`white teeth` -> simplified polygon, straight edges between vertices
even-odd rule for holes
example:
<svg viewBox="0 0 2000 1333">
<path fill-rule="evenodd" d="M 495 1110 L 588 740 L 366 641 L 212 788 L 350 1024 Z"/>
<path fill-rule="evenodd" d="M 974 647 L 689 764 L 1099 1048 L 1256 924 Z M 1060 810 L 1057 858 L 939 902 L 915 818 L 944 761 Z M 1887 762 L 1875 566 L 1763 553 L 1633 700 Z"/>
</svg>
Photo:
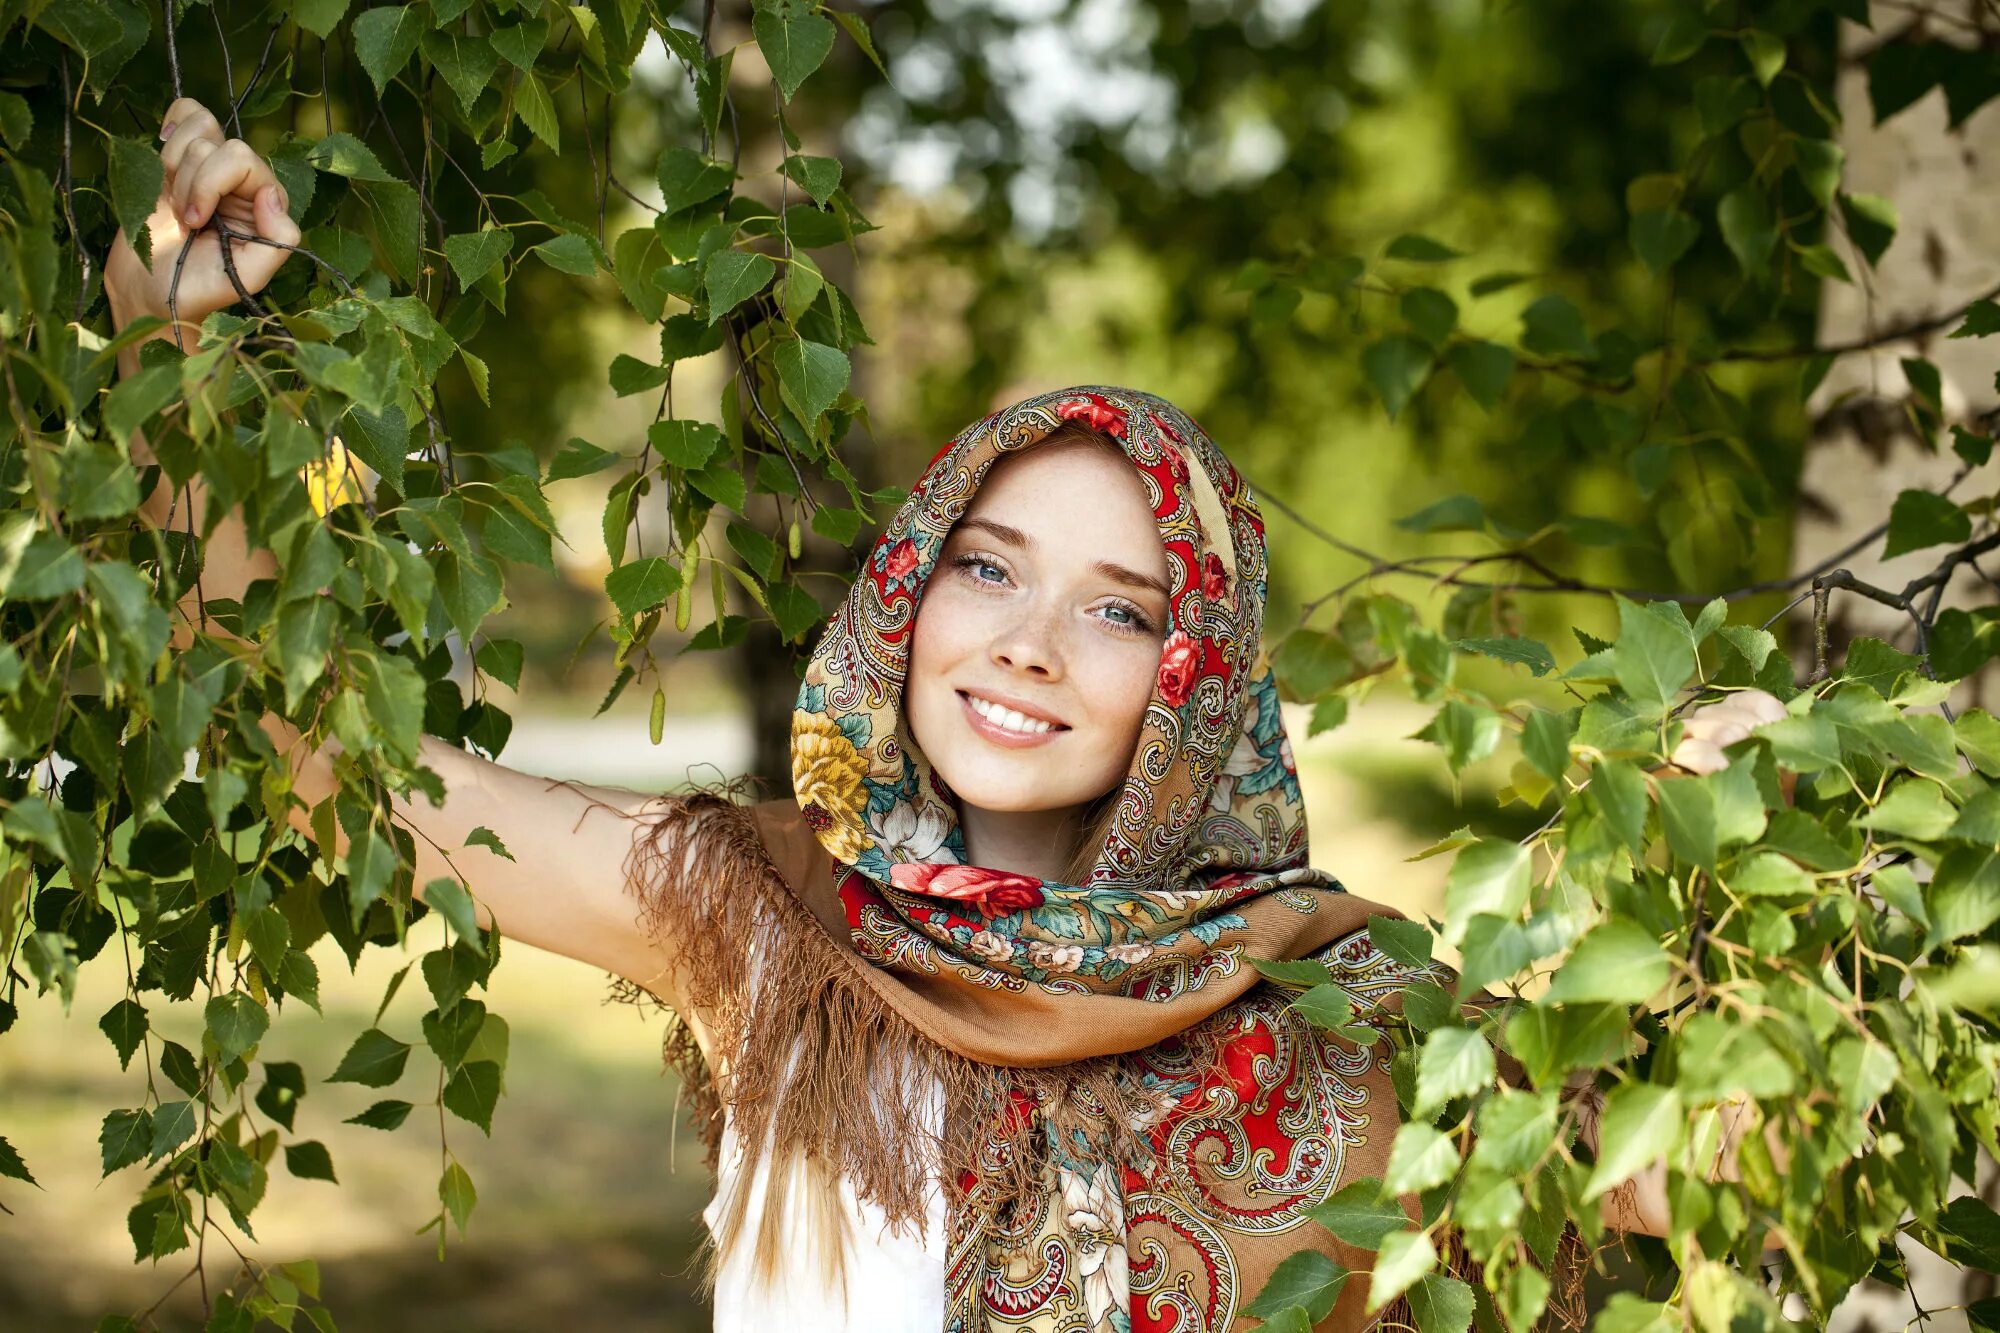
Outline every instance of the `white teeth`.
<svg viewBox="0 0 2000 1333">
<path fill-rule="evenodd" d="M 1052 730 L 1052 723 L 1038 719 L 1029 719 L 1017 711 L 992 703 L 976 695 L 968 695 L 974 709 L 984 717 L 1004 729 L 1029 734 L 1038 734 Z"/>
</svg>

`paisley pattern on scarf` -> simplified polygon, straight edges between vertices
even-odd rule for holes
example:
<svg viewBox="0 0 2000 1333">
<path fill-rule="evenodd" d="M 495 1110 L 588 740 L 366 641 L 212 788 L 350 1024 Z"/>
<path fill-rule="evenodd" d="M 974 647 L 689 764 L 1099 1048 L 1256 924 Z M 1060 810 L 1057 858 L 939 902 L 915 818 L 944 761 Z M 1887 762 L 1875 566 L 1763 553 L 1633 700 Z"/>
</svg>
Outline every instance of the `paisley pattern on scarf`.
<svg viewBox="0 0 2000 1333">
<path fill-rule="evenodd" d="M 1360 1022 L 1411 977 L 1373 947 L 1340 883 L 1309 865 L 1303 801 L 1262 636 L 1266 589 L 1264 523 L 1244 481 L 1197 423 L 1168 401 L 1135 389 L 1089 384 L 1036 395 L 975 422 L 941 449 L 879 539 L 808 664 L 793 719 L 794 790 L 802 814 L 834 861 L 840 908 L 858 955 L 903 983 L 1043 1016 L 1121 999 L 1187 1015 L 1120 1057 L 1153 1108 L 1135 1125 L 1151 1160 L 1108 1161 L 1085 1133 L 1047 1144 L 1041 1197 L 995 1205 L 980 1190 L 1011 1149 L 996 1130 L 980 1160 L 963 1162 L 947 1260 L 947 1329 L 1190 1333 L 1228 1329 L 1283 1253 L 1328 1239 L 1305 1215 L 1355 1174 L 1350 1156 L 1367 1144 L 1368 1174 L 1378 1174 L 1397 1120 L 1383 1055 L 1307 1024 L 1289 1006 L 1290 992 L 1257 979 L 1250 962 L 1288 939 L 1307 939 L 1297 955 L 1323 960 L 1355 998 Z M 1112 826 L 1081 885 L 969 865 L 953 798 L 909 734 L 901 713 L 910 638 L 922 592 L 950 532 L 996 460 L 1034 445 L 1072 418 L 1117 440 L 1144 482 L 1167 556 L 1171 597 L 1158 673 Z M 1068 1127 L 1110 1114 L 1103 1106 L 1049 1107 L 1024 1092 L 1009 1114 Z"/>
</svg>

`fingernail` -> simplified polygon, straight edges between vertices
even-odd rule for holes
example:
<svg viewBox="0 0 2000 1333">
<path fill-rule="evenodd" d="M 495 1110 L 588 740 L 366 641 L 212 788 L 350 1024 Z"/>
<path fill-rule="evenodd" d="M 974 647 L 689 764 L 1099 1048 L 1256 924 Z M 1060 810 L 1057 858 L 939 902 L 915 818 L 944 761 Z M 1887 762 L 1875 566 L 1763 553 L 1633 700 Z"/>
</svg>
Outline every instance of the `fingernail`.
<svg viewBox="0 0 2000 1333">
<path fill-rule="evenodd" d="M 171 137 L 176 128 L 176 123 L 170 121 L 163 124 L 160 133 L 160 138 L 164 140 Z"/>
<path fill-rule="evenodd" d="M 201 219 L 199 207 L 191 206 L 185 212 L 184 217 L 186 222 L 191 225 L 198 225 Z"/>
</svg>

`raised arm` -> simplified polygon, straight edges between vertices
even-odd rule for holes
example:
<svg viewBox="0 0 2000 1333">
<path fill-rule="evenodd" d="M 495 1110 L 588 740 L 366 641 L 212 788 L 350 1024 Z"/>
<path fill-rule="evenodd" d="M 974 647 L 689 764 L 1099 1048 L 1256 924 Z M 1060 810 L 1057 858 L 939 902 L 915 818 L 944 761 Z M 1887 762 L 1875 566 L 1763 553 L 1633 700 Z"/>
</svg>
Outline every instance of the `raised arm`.
<svg viewBox="0 0 2000 1333">
<path fill-rule="evenodd" d="M 639 904 L 625 886 L 635 835 L 670 798 L 531 776 L 424 735 L 418 758 L 440 776 L 446 800 L 439 806 L 418 791 L 391 796 L 392 814 L 415 838 L 415 890 L 442 876 L 461 878 L 475 899 L 480 925 L 496 923 L 507 937 L 583 961 L 646 986 L 667 999 L 668 952 L 639 922 Z M 106 294 L 118 329 L 147 314 L 169 318 L 167 290 L 184 237 L 220 214 L 245 229 L 289 246 L 300 239 L 268 163 L 240 140 L 225 140 L 213 115 L 188 98 L 169 108 L 162 156 L 167 179 L 151 222 L 155 268 L 148 273 L 120 231 L 105 269 Z M 196 636 L 202 598 L 240 600 L 251 581 L 277 573 L 269 550 L 251 549 L 241 515 L 232 508 L 221 516 L 206 546 L 200 582 L 183 596 L 173 631 L 173 646 L 184 650 Z M 259 722 L 295 775 L 288 823 L 313 839 L 312 813 L 337 787 L 333 760 L 342 747 L 330 737 L 315 748 L 292 724 L 269 712 Z M 174 310 L 189 346 L 202 318 L 236 300 L 212 232 L 198 237 L 184 264 Z M 210 497 L 198 475 L 176 493 L 163 475 L 139 511 L 154 524 L 204 530 Z M 253 295 L 269 282 L 289 252 L 241 242 L 232 251 L 238 275 Z M 261 651 L 210 620 L 199 630 L 251 654 Z M 482 826 L 499 838 L 513 859 L 465 839 Z M 156 459 L 142 433 L 132 435 L 133 462 L 142 468 Z M 120 352 L 120 375 L 137 373 L 137 345 Z M 335 825 L 333 854 L 345 854 L 348 839 Z M 150 336 L 172 338 L 172 325 Z"/>
</svg>

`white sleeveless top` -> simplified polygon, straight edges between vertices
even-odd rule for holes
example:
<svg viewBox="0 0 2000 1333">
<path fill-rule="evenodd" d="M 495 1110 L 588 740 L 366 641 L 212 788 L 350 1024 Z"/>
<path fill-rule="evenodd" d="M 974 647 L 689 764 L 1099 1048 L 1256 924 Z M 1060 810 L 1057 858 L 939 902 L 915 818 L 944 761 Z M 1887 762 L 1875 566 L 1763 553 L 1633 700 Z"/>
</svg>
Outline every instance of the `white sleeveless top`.
<svg viewBox="0 0 2000 1333">
<path fill-rule="evenodd" d="M 714 1333 L 939 1333 L 943 1320 L 946 1209 L 941 1188 L 933 1183 L 922 1236 L 891 1228 L 880 1206 L 859 1199 L 847 1178 L 839 1180 L 839 1213 L 846 1236 L 845 1284 L 828 1291 L 811 1261 L 816 1253 L 796 1208 L 786 1214 L 783 1253 L 801 1258 L 778 1285 L 764 1286 L 754 1276 L 753 1259 L 771 1167 L 768 1154 L 747 1183 L 750 1191 L 742 1240 L 719 1266 L 713 1295 Z M 715 1196 L 702 1214 L 713 1232 L 729 1190 L 745 1186 L 740 1169 L 740 1143 L 725 1112 Z"/>
</svg>

